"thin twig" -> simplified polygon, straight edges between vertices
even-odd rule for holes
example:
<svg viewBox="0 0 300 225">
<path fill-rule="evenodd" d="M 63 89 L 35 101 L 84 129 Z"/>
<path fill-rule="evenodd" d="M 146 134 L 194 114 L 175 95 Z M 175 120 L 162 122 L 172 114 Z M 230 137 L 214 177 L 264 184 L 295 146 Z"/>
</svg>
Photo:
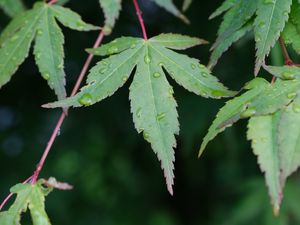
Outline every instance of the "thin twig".
<svg viewBox="0 0 300 225">
<path fill-rule="evenodd" d="M 58 1 L 56 0 L 50 0 L 48 3 L 48 5 L 52 5 L 56 3 Z"/>
<path fill-rule="evenodd" d="M 133 4 L 134 4 L 137 16 L 140 23 L 143 34 L 144 40 L 148 40 L 147 34 L 145 26 L 143 19 L 141 15 L 141 11 L 137 2 L 137 0 L 133 0 Z"/>
<path fill-rule="evenodd" d="M 291 57 L 290 57 L 285 44 L 284 41 L 284 40 L 281 36 L 279 39 L 279 43 L 285 60 L 285 65 L 294 65 L 293 61 L 292 61 Z"/>
<path fill-rule="evenodd" d="M 64 112 L 63 111 L 54 129 L 46 147 L 42 156 L 33 175 L 32 182 L 33 184 L 37 181 L 39 174 L 43 167 L 46 159 L 53 145 L 53 144 L 57 137 L 61 127 L 66 117 L 66 113 Z M 79 76 L 74 87 L 70 96 L 71 97 L 72 97 L 76 94 L 80 87 L 80 85 L 86 74 L 93 58 L 94 56 L 91 54 L 89 54 L 88 58 L 87 58 Z M 101 43 L 105 35 L 104 31 L 101 31 L 93 47 L 93 48 L 97 48 Z M 66 109 L 67 113 L 68 109 Z"/>
</svg>

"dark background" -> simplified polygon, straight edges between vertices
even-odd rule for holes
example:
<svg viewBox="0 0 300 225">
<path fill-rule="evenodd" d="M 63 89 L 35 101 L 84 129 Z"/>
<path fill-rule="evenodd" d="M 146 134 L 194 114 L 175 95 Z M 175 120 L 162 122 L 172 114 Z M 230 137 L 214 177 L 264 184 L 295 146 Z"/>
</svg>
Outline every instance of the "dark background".
<svg viewBox="0 0 300 225">
<path fill-rule="evenodd" d="M 180 117 L 181 131 L 177 139 L 175 193 L 173 197 L 168 194 L 159 162 L 149 146 L 135 130 L 130 112 L 128 96 L 130 81 L 113 96 L 91 107 L 72 110 L 62 127 L 60 135 L 54 145 L 41 175 L 46 178 L 53 176 L 59 180 L 69 182 L 75 186 L 74 190 L 69 192 L 53 191 L 46 200 L 47 211 L 54 225 L 141 225 L 224 225 L 245 224 L 274 225 L 300 225 L 300 201 L 299 178 L 295 176 L 289 179 L 280 218 L 274 219 L 267 190 L 246 136 L 246 121 L 242 121 L 219 136 L 209 144 L 202 158 L 197 159 L 198 150 L 202 140 L 217 111 L 225 101 L 205 99 L 188 92 L 171 81 L 174 87 Z M 27 178 L 32 174 L 60 114 L 60 110 L 49 110 L 39 107 L 45 103 L 54 101 L 55 97 L 39 74 L 31 54 L 9 83 L 2 88 L 0 93 L 0 198 L 4 199 L 11 186 Z M 216 37 L 216 33 L 221 17 L 210 22 L 207 18 L 223 1 L 195 1 L 186 14 L 192 23 L 188 26 L 149 0 L 139 0 L 149 36 L 167 32 L 181 33 L 204 38 L 212 43 Z M 253 77 L 255 47 L 251 34 L 233 46 L 221 59 L 213 74 L 233 90 L 238 90 Z M 67 88 L 69 92 L 74 84 L 87 55 L 84 49 L 92 46 L 98 32 L 81 33 L 63 28 L 66 41 L 65 49 L 66 57 Z M 104 39 L 105 43 L 121 35 L 142 36 L 131 0 L 124 0 L 121 16 L 111 36 Z M 71 1 L 66 5 L 81 14 L 85 21 L 98 25 L 103 25 L 103 16 L 97 0 Z M 204 65 L 209 61 L 209 46 L 199 46 L 184 53 L 200 59 Z M 0 22 L 1 30 L 10 20 L 2 12 Z M 27 7 L 31 7 L 33 1 L 25 1 Z M 25 215 L 24 224 L 30 224 L 27 217 Z M 175 3 L 180 7 L 181 1 Z"/>
</svg>

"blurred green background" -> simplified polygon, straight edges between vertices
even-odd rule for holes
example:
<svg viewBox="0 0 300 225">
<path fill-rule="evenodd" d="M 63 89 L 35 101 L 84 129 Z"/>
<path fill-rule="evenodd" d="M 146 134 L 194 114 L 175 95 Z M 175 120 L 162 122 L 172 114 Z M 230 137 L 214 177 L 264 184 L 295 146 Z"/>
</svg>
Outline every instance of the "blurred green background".
<svg viewBox="0 0 300 225">
<path fill-rule="evenodd" d="M 300 224 L 300 178 L 296 175 L 290 178 L 285 193 L 283 208 L 279 218 L 273 218 L 266 187 L 245 135 L 246 121 L 241 122 L 217 137 L 209 146 L 201 159 L 197 159 L 198 148 L 208 128 L 219 108 L 224 104 L 224 100 L 211 100 L 198 97 L 184 90 L 170 80 L 174 87 L 180 116 L 181 132 L 177 139 L 175 193 L 173 197 L 168 194 L 158 160 L 150 147 L 135 130 L 130 113 L 128 95 L 128 89 L 130 82 L 113 96 L 91 107 L 72 110 L 64 124 L 50 154 L 41 176 L 47 178 L 51 176 L 74 185 L 74 190 L 69 192 L 55 191 L 46 199 L 47 210 L 54 225 L 201 225 L 295 225 Z M 53 101 L 55 97 L 39 74 L 31 55 L 14 76 L 11 82 L 1 89 L 0 100 L 0 199 L 5 198 L 11 186 L 27 178 L 33 172 L 58 118 L 61 111 L 41 109 L 42 104 Z M 185 24 L 148 0 L 139 0 L 147 28 L 150 36 L 165 32 L 181 33 L 204 38 L 212 43 L 216 37 L 216 32 L 221 18 L 209 22 L 208 17 L 223 0 L 205 1 L 194 1 L 187 13 L 192 25 Z M 221 81 L 234 90 L 239 90 L 243 84 L 253 78 L 254 46 L 251 35 L 230 48 L 213 72 Z M 84 49 L 92 46 L 98 32 L 82 33 L 64 29 L 66 58 L 67 88 L 71 90 L 87 55 Z M 104 39 L 104 43 L 122 35 L 142 36 L 131 0 L 124 0 L 121 16 L 112 35 Z M 80 13 L 86 21 L 98 25 L 103 25 L 103 16 L 96 0 L 75 1 L 71 0 L 67 6 Z M 200 46 L 186 52 L 190 56 L 198 58 L 206 65 L 209 57 L 209 46 Z M 0 19 L 0 28 L 3 29 L 10 20 L 1 12 Z M 281 61 L 280 55 L 274 50 L 273 61 L 277 63 Z M 33 1 L 27 0 L 26 7 L 31 7 Z M 23 224 L 30 224 L 26 215 Z M 175 1 L 179 7 L 182 1 Z"/>
</svg>

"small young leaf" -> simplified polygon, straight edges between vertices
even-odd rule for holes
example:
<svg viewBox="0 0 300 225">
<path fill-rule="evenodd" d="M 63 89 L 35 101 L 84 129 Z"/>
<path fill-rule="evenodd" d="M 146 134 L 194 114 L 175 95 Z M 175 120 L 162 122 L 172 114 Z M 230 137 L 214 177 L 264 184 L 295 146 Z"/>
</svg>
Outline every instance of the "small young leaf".
<svg viewBox="0 0 300 225">
<path fill-rule="evenodd" d="M 92 105 L 111 95 L 126 82 L 131 72 L 136 66 L 136 70 L 130 90 L 131 109 L 136 129 L 144 134 L 144 138 L 149 142 L 160 160 L 166 179 L 168 190 L 172 195 L 174 160 L 175 160 L 173 147 L 177 146 L 174 135 L 179 133 L 179 125 L 177 119 L 176 103 L 173 97 L 173 90 L 166 78 L 164 69 L 179 83 L 187 89 L 200 95 L 218 98 L 225 96 L 230 96 L 234 94 L 225 87 L 214 77 L 210 73 L 208 69 L 204 66 L 199 64 L 199 61 L 177 53 L 165 47 L 173 47 L 177 49 L 183 49 L 201 42 L 196 39 L 190 38 L 183 36 L 169 34 L 170 39 L 174 42 L 162 42 L 162 37 L 155 37 L 146 41 L 142 39 L 130 38 L 123 37 L 118 39 L 95 50 L 97 54 L 102 55 L 115 54 L 101 61 L 94 67 L 91 70 L 88 76 L 87 85 L 81 89 L 79 93 L 73 97 L 63 100 L 45 105 L 44 107 L 64 107 L 71 106 L 75 107 Z M 174 44 L 175 38 L 185 41 Z M 111 47 L 114 51 L 110 51 Z"/>
<path fill-rule="evenodd" d="M 174 4 L 172 0 L 151 0 L 153 1 L 158 5 L 174 15 L 175 16 L 179 18 L 186 23 L 189 24 L 190 22 L 186 16 L 180 12 L 180 11 Z"/>
<path fill-rule="evenodd" d="M 249 120 L 247 136 L 249 138 L 247 139 L 252 141 L 252 146 L 254 153 L 258 158 L 258 164 L 260 165 L 261 171 L 265 173 L 265 177 L 274 209 L 274 213 L 278 214 L 282 198 L 283 192 L 283 185 L 281 181 L 280 160 L 279 155 L 277 135 L 277 129 L 280 118 L 280 112 L 273 115 L 268 115 L 264 116 L 254 117 Z"/>
<path fill-rule="evenodd" d="M 23 0 L 0 0 L 0 6 L 8 16 L 13 17 L 25 11 L 25 7 L 22 1 Z"/>
<path fill-rule="evenodd" d="M 105 26 L 109 28 L 110 29 L 112 29 L 115 25 L 116 20 L 118 19 L 121 8 L 121 0 L 99 0 L 101 8 L 102 8 L 104 13 L 105 19 Z"/>
<path fill-rule="evenodd" d="M 286 22 L 288 20 L 291 7 L 292 4 L 292 0 L 270 0 L 266 1 L 260 1 L 258 6 L 257 15 L 255 22 L 255 27 L 254 29 L 256 45 L 257 53 L 256 51 L 256 56 L 255 75 L 257 75 L 261 67 L 264 63 L 265 58 L 269 53 L 271 49 L 279 38 L 280 34 L 283 30 Z"/>
<path fill-rule="evenodd" d="M 71 29 L 81 31 L 86 31 L 97 30 L 100 28 L 86 23 L 82 20 L 82 19 L 80 15 L 69 9 L 58 5 L 53 5 L 50 7 L 54 14 L 57 19 L 65 26 Z"/>
<path fill-rule="evenodd" d="M 15 200 L 14 204 L 10 207 L 8 211 L 0 212 L 0 225 L 20 225 L 21 214 L 27 211 L 28 207 L 30 209 L 31 217 L 34 225 L 39 225 L 41 224 L 46 225 L 50 225 L 49 219 L 45 211 L 45 204 L 44 206 L 46 192 L 42 189 L 45 189 L 39 184 L 32 185 L 30 184 L 18 184 L 11 189 L 12 192 L 17 194 L 16 200 Z"/>
</svg>

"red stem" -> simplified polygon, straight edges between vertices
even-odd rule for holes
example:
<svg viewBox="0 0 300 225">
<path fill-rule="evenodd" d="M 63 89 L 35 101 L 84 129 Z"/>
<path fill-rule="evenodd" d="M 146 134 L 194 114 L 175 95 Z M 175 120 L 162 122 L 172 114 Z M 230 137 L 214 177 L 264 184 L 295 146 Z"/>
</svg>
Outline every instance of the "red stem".
<svg viewBox="0 0 300 225">
<path fill-rule="evenodd" d="M 58 1 L 56 0 L 50 0 L 49 2 L 48 0 L 48 5 L 52 5 L 56 3 Z"/>
<path fill-rule="evenodd" d="M 42 156 L 33 175 L 31 184 L 36 182 L 41 171 L 44 165 L 46 159 L 60 131 L 60 129 L 66 117 L 66 113 L 64 112 L 63 111 L 54 129 L 46 147 Z M 82 82 L 87 72 L 92 60 L 94 56 L 91 54 L 89 54 L 88 58 L 87 58 L 79 76 L 74 87 L 70 96 L 71 97 L 75 95 L 79 89 Z M 104 31 L 101 31 L 95 43 L 94 44 L 93 48 L 97 48 L 101 43 L 105 35 Z M 67 113 L 68 109 L 66 109 Z"/>
<path fill-rule="evenodd" d="M 10 193 L 4 200 L 1 204 L 0 207 L 0 212 L 4 206 L 13 195 L 15 193 Z M 28 182 L 30 182 L 28 181 L 32 179 L 32 176 L 30 177 L 23 182 L 22 184 L 24 184 Z"/>
<path fill-rule="evenodd" d="M 290 57 L 286 47 L 284 41 L 282 37 L 279 38 L 279 43 L 285 60 L 285 65 L 290 65 L 288 66 L 295 65 L 291 58 Z"/>
<path fill-rule="evenodd" d="M 148 40 L 147 34 L 145 26 L 143 19 L 141 15 L 141 11 L 137 2 L 137 0 L 133 0 L 133 4 L 134 4 L 137 16 L 140 23 L 141 28 L 143 33 L 144 40 Z"/>
</svg>

